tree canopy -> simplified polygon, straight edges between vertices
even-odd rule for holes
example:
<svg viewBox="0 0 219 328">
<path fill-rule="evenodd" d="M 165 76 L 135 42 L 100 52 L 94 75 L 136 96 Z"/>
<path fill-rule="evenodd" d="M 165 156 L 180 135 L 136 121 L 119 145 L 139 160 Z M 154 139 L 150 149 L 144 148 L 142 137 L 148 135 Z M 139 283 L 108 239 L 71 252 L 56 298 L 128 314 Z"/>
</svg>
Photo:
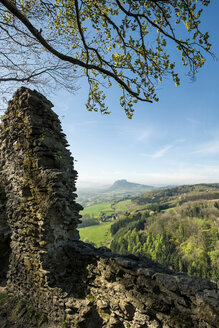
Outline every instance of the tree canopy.
<svg viewBox="0 0 219 328">
<path fill-rule="evenodd" d="M 73 91 L 75 87 L 74 79 L 82 75 L 86 76 L 89 86 L 88 100 L 86 105 L 89 110 L 99 110 L 103 113 L 108 113 L 108 109 L 105 104 L 105 89 L 116 83 L 121 89 L 120 103 L 129 118 L 133 116 L 134 104 L 139 101 L 151 102 L 158 101 L 156 91 L 159 84 L 167 76 L 171 76 L 175 84 L 179 86 L 180 80 L 176 68 L 177 54 L 172 50 L 175 45 L 184 66 L 188 67 L 187 72 L 193 77 L 204 63 L 206 51 L 210 53 L 209 33 L 200 31 L 200 19 L 203 9 L 210 4 L 210 0 L 48 0 L 0 0 L 0 65 L 1 69 L 0 78 L 0 88 L 6 90 L 19 82 L 38 85 L 42 88 L 60 86 Z"/>
</svg>

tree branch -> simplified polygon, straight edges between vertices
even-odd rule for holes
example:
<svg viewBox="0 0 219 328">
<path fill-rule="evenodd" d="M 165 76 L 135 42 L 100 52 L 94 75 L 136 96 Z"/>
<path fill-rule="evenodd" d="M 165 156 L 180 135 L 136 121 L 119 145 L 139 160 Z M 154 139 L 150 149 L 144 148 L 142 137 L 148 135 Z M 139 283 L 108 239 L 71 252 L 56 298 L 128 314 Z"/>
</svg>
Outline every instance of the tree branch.
<svg viewBox="0 0 219 328">
<path fill-rule="evenodd" d="M 0 82 L 16 81 L 17 82 L 28 82 L 32 79 L 38 76 L 48 72 L 52 70 L 53 69 L 46 69 L 37 73 L 33 73 L 27 77 L 21 78 L 17 77 L 13 77 L 3 78 L 0 77 Z"/>
<path fill-rule="evenodd" d="M 91 70 L 95 70 L 103 74 L 111 77 L 112 78 L 119 84 L 131 95 L 139 100 L 152 103 L 152 101 L 144 98 L 139 97 L 138 93 L 134 91 L 121 79 L 115 74 L 112 72 L 102 67 L 96 66 L 98 65 L 84 63 L 84 62 L 70 56 L 65 55 L 61 53 L 55 49 L 45 40 L 41 34 L 41 32 L 36 29 L 28 19 L 25 15 L 22 14 L 19 10 L 11 1 L 7 0 L 0 0 L 0 4 L 1 3 L 16 17 L 22 22 L 31 33 L 40 43 L 43 47 L 55 56 L 63 61 L 69 62 L 75 65 Z"/>
</svg>

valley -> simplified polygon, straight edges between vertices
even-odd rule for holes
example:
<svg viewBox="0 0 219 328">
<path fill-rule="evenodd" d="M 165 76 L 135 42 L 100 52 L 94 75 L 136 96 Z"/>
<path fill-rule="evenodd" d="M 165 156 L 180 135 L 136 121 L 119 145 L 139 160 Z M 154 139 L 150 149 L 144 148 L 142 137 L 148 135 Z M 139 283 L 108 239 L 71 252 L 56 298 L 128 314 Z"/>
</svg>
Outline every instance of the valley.
<svg viewBox="0 0 219 328">
<path fill-rule="evenodd" d="M 107 199 L 97 197 L 91 205 L 84 208 L 82 212 L 82 222 L 79 229 L 81 238 L 84 242 L 93 243 L 96 247 L 105 246 L 112 249 L 112 251 L 121 254 L 130 254 L 146 256 L 153 260 L 163 264 L 176 271 L 181 271 L 218 282 L 219 272 L 219 184 L 208 184 L 186 185 L 163 189 L 153 189 L 144 193 L 129 195 L 127 189 L 124 196 Z"/>
</svg>

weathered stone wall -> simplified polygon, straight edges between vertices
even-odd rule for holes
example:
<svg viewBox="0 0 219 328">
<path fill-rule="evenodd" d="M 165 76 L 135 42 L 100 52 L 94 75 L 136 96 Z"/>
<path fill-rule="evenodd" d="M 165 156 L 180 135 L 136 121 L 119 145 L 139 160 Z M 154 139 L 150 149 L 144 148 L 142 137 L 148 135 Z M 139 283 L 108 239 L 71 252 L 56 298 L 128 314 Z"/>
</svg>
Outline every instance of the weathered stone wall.
<svg viewBox="0 0 219 328">
<path fill-rule="evenodd" d="M 216 328 L 219 320 L 219 296 L 217 286 L 213 283 L 183 274 L 178 274 L 148 259 L 131 256 L 125 257 L 113 254 L 105 248 L 96 249 L 79 241 L 76 227 L 80 219 L 79 211 L 81 207 L 75 201 L 75 181 L 77 174 L 73 167 L 73 159 L 66 148 L 67 144 L 57 116 L 51 109 L 52 105 L 45 97 L 35 91 L 20 87 L 15 94 L 2 120 L 0 136 L 0 165 L 3 184 L 1 201 L 6 208 L 6 213 L 0 219 L 0 232 L 2 222 L 6 222 L 6 234 L 12 231 L 9 251 L 11 251 L 7 286 L 9 292 L 15 293 L 34 304 L 35 308 L 45 312 L 52 327 L 53 323 L 67 327 L 95 328 L 104 327 L 144 328 L 149 327 L 178 328 L 183 327 Z"/>
<path fill-rule="evenodd" d="M 11 231 L 8 225 L 6 211 L 6 197 L 4 189 L 4 185 L 0 182 L 0 282 L 5 280 L 6 278 L 6 274 L 8 270 L 8 264 L 10 252 L 10 239 Z M 1 177 L 0 180 L 1 182 Z"/>
<path fill-rule="evenodd" d="M 8 288 L 18 294 L 32 297 L 41 307 L 46 300 L 44 292 L 50 278 L 51 258 L 56 258 L 57 254 L 56 249 L 71 242 L 79 237 L 76 228 L 80 217 L 78 213 L 81 208 L 75 201 L 75 181 L 77 174 L 73 167 L 73 159 L 66 148 L 67 144 L 57 116 L 51 109 L 52 105 L 46 98 L 36 92 L 21 87 L 15 94 L 2 118 L 0 138 L 0 162 L 2 179 L 4 183 L 4 190 L 6 195 L 7 221 L 12 232 L 11 239 L 11 251 L 8 275 Z"/>
</svg>

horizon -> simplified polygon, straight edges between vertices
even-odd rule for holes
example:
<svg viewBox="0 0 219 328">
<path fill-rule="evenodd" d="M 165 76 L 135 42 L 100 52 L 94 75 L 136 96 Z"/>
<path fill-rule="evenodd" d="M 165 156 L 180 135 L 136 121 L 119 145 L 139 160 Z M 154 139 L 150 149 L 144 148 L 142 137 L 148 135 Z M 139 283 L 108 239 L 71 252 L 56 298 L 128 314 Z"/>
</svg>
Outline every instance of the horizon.
<svg viewBox="0 0 219 328">
<path fill-rule="evenodd" d="M 143 183 L 135 181 L 131 181 L 128 179 L 117 179 L 119 180 L 104 182 L 106 183 L 102 182 L 80 181 L 78 184 L 76 180 L 76 184 L 77 190 L 88 189 L 100 189 L 108 188 L 114 184 L 115 182 L 123 180 L 127 181 L 129 183 L 134 183 L 151 187 L 159 188 L 163 187 L 176 186 L 188 185 L 205 184 L 210 184 L 219 183 L 214 181 L 210 182 L 189 183 L 177 184 L 179 183 L 161 184 L 153 184 Z"/>
</svg>

